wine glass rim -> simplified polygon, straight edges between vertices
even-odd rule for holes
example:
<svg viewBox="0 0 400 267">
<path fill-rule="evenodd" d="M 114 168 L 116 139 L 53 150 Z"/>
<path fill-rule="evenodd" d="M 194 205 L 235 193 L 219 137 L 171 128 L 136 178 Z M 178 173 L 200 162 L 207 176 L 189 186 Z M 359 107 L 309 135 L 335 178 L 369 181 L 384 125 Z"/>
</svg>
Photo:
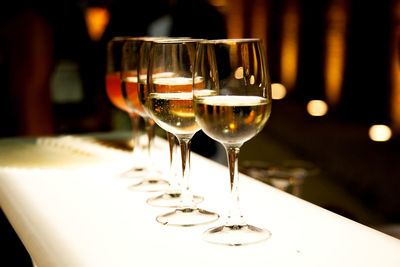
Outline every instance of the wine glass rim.
<svg viewBox="0 0 400 267">
<path fill-rule="evenodd" d="M 118 36 L 111 38 L 108 42 L 108 44 L 112 43 L 123 42 L 131 38 L 134 38 L 131 36 Z"/>
<path fill-rule="evenodd" d="M 130 38 L 134 38 L 131 36 L 116 36 L 110 39 L 113 41 L 116 41 L 125 40 Z"/>
<path fill-rule="evenodd" d="M 115 37 L 114 37 L 109 41 L 114 42 L 132 41 L 150 41 L 160 39 L 165 39 L 170 37 L 164 36 L 127 36 L 117 36 Z M 184 38 L 183 36 L 182 38 Z"/>
<path fill-rule="evenodd" d="M 140 41 L 141 39 L 143 43 L 152 43 L 156 41 L 159 42 L 163 40 L 190 40 L 188 39 L 194 40 L 190 37 L 173 37 L 165 36 L 161 36 L 159 37 L 141 38 Z"/>
<path fill-rule="evenodd" d="M 193 43 L 197 43 L 207 40 L 205 39 L 191 39 L 184 37 L 180 37 L 176 38 L 172 37 L 173 38 L 157 39 L 152 41 L 153 43 L 162 44 L 176 44 Z"/>
<path fill-rule="evenodd" d="M 142 36 L 140 37 L 132 37 L 125 39 L 128 40 L 132 40 L 147 41 L 151 41 L 155 40 L 169 38 L 165 36 L 157 36 L 159 37 L 151 36 Z"/>
<path fill-rule="evenodd" d="M 201 43 L 210 44 L 232 43 L 244 43 L 255 42 L 259 42 L 262 40 L 258 38 L 238 38 L 236 39 L 221 39 L 207 40 L 201 41 Z"/>
</svg>

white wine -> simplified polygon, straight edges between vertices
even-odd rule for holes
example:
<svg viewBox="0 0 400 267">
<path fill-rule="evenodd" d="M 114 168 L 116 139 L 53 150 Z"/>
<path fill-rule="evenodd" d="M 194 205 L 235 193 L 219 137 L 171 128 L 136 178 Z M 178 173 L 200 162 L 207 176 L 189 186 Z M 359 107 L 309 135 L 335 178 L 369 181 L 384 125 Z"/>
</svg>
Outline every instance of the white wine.
<svg viewBox="0 0 400 267">
<path fill-rule="evenodd" d="M 271 102 L 264 98 L 256 96 L 236 96 L 221 95 L 217 96 L 201 97 L 196 100 L 195 109 L 197 121 L 204 132 L 212 138 L 224 144 L 241 144 L 255 136 L 263 128 L 271 113 Z"/>
<path fill-rule="evenodd" d="M 193 110 L 193 96 L 191 92 L 179 92 L 173 93 L 151 93 L 148 98 L 149 104 L 149 109 L 152 113 L 152 117 L 160 127 L 167 131 L 177 135 L 191 135 L 195 133 L 200 129 L 196 121 Z"/>
<path fill-rule="evenodd" d="M 148 102 L 148 108 L 152 115 L 152 117 L 160 127 L 167 131 L 177 135 L 192 135 L 198 131 L 199 127 L 196 121 L 193 108 L 192 78 L 178 77 L 172 77 L 170 73 L 161 73 L 159 74 L 153 75 L 152 93 L 150 93 L 147 100 Z M 199 80 L 196 85 L 203 82 Z"/>
</svg>

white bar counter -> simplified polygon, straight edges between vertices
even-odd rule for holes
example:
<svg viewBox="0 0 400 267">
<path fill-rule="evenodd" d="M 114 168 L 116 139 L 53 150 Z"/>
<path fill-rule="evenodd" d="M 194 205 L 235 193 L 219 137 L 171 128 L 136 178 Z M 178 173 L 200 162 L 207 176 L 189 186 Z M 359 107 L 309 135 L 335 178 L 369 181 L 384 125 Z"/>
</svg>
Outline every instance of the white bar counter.
<svg viewBox="0 0 400 267">
<path fill-rule="evenodd" d="M 128 169 L 131 157 L 129 153 L 90 143 L 86 148 L 83 141 L 74 148 L 66 148 L 61 145 L 37 144 L 33 141 L 19 140 L 0 140 L 0 205 L 15 230 L 38 267 L 43 267 L 162 266 L 186 267 L 191 266 L 290 266 L 325 267 L 329 266 L 400 267 L 400 241 L 387 235 L 340 216 L 241 174 L 240 187 L 241 207 L 247 222 L 270 230 L 273 236 L 267 241 L 257 244 L 235 247 L 210 244 L 202 241 L 202 234 L 206 229 L 223 223 L 226 212 L 229 183 L 228 168 L 192 153 L 192 186 L 195 193 L 204 196 L 206 200 L 198 206 L 219 213 L 222 218 L 211 224 L 186 228 L 161 225 L 155 221 L 155 217 L 171 209 L 157 208 L 145 204 L 146 199 L 158 193 L 131 192 L 128 188 L 137 179 L 123 178 L 118 175 Z M 166 169 L 168 164 L 167 143 L 158 139 L 158 160 Z M 50 147 L 39 151 L 35 146 Z M 21 147 L 24 142 L 30 144 Z M 76 144 L 78 139 L 71 139 Z M 67 151 L 59 154 L 59 150 Z M 91 153 L 85 154 L 85 149 Z"/>
</svg>

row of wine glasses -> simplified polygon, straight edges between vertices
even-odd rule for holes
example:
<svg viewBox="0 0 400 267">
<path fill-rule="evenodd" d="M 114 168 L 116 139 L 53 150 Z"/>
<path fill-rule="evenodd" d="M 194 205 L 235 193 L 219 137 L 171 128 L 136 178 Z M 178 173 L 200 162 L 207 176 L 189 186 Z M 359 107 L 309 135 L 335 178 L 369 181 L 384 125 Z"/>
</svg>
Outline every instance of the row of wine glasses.
<svg viewBox="0 0 400 267">
<path fill-rule="evenodd" d="M 121 70 L 127 65 L 137 64 L 137 57 L 126 56 L 131 61 L 124 61 L 126 50 L 124 47 L 125 42 L 132 37 L 115 37 L 107 44 L 107 58 L 106 75 L 105 79 L 107 96 L 115 106 L 123 111 L 128 113 L 131 123 L 132 130 L 133 156 L 133 167 L 120 175 L 124 177 L 145 177 L 138 183 L 131 187 L 132 190 L 141 191 L 157 191 L 165 189 L 168 184 L 166 180 L 162 179 L 162 175 L 161 171 L 154 168 L 154 159 L 152 151 L 154 136 L 154 122 L 151 118 L 146 117 L 140 104 L 135 100 L 135 96 L 130 94 L 137 94 L 136 77 L 136 73 L 127 73 Z M 145 121 L 148 141 L 146 157 L 144 160 L 139 159 L 142 154 L 140 141 L 141 137 L 141 133 L 139 127 L 141 117 L 144 117 Z"/>
<path fill-rule="evenodd" d="M 138 191 L 155 192 L 167 189 L 168 182 L 163 177 L 163 173 L 157 166 L 154 159 L 153 149 L 155 132 L 155 122 L 145 111 L 138 98 L 138 86 L 137 67 L 139 63 L 139 52 L 140 46 L 143 41 L 143 38 L 126 38 L 122 47 L 121 64 L 120 78 L 121 84 L 121 91 L 126 103 L 134 110 L 136 114 L 143 118 L 145 122 L 145 126 L 148 140 L 147 151 L 147 163 L 146 170 L 147 172 L 139 183 L 130 186 L 130 190 Z M 147 40 L 152 40 L 157 38 L 147 37 Z"/>
<path fill-rule="evenodd" d="M 152 120 L 168 133 L 170 138 L 173 134 L 177 138 L 181 152 L 182 177 L 179 188 L 172 184 L 162 195 L 148 200 L 147 203 L 162 206 L 168 206 L 166 200 L 179 199 L 172 205 L 177 208 L 173 211 L 156 217 L 156 221 L 165 225 L 191 226 L 213 222 L 220 218 L 217 213 L 197 208 L 203 197 L 193 195 L 190 185 L 190 142 L 195 133 L 201 129 L 209 136 L 223 145 L 227 152 L 230 181 L 230 206 L 225 225 L 209 229 L 204 234 L 204 238 L 207 242 L 229 245 L 240 245 L 254 243 L 268 239 L 271 234 L 268 230 L 249 225 L 244 220 L 239 206 L 238 177 L 238 159 L 240 146 L 261 131 L 269 117 L 271 110 L 271 98 L 270 85 L 263 46 L 260 39 L 203 40 L 184 38 L 127 38 L 124 42 L 122 49 L 120 78 L 123 85 L 122 94 L 130 107 L 147 121 Z M 173 141 L 170 141 L 170 155 L 173 156 Z M 151 163 L 147 169 L 154 168 L 155 164 Z"/>
<path fill-rule="evenodd" d="M 147 72 L 149 60 L 150 44 L 155 40 L 161 38 L 130 38 L 125 41 L 122 50 L 121 77 L 122 83 L 127 85 L 122 90 L 126 96 L 127 102 L 131 104 L 138 113 L 144 118 L 147 123 L 147 128 L 151 127 L 151 136 L 149 133 L 149 156 L 151 153 L 151 141 L 154 135 L 154 128 L 155 120 L 146 104 L 147 96 Z M 166 191 L 161 195 L 147 200 L 150 205 L 168 207 L 179 207 L 183 196 L 179 185 L 172 175 L 169 187 L 161 187 L 158 185 L 164 185 L 160 179 L 156 180 L 153 178 L 150 179 L 146 178 L 141 182 L 130 187 L 132 190 L 143 191 Z M 166 130 L 170 146 L 170 168 L 172 168 L 173 158 L 173 152 L 175 141 L 175 136 L 169 131 Z M 197 196 L 193 200 L 200 203 L 203 199 Z M 149 168 L 154 168 L 155 162 L 150 162 Z"/>
</svg>

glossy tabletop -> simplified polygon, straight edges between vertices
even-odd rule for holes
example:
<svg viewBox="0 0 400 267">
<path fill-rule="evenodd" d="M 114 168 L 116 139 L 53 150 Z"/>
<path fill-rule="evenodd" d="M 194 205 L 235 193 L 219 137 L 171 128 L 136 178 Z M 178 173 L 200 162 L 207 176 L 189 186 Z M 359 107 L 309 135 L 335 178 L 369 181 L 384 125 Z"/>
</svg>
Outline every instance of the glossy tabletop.
<svg viewBox="0 0 400 267">
<path fill-rule="evenodd" d="M 244 175 L 240 176 L 240 194 L 242 211 L 248 223 L 269 229 L 273 236 L 265 242 L 246 246 L 233 247 L 210 244 L 202 241 L 202 234 L 206 229 L 223 223 L 226 214 L 229 189 L 228 171 L 226 167 L 192 153 L 192 186 L 195 193 L 204 196 L 205 200 L 199 207 L 218 212 L 222 217 L 217 222 L 206 225 L 182 228 L 161 225 L 154 220 L 156 216 L 170 210 L 146 205 L 146 199 L 158 193 L 131 192 L 128 188 L 137 178 L 120 177 L 131 163 L 131 153 L 108 147 L 90 140 L 73 137 L 62 147 L 56 139 L 41 139 L 39 143 L 34 139 L 12 139 L 0 140 L 0 203 L 1 207 L 38 267 L 73 266 L 101 267 L 106 266 L 287 266 L 364 266 L 400 266 L 400 241 L 394 238 L 309 203 Z M 157 162 L 167 170 L 168 164 L 168 147 L 166 141 L 157 139 Z"/>
</svg>

